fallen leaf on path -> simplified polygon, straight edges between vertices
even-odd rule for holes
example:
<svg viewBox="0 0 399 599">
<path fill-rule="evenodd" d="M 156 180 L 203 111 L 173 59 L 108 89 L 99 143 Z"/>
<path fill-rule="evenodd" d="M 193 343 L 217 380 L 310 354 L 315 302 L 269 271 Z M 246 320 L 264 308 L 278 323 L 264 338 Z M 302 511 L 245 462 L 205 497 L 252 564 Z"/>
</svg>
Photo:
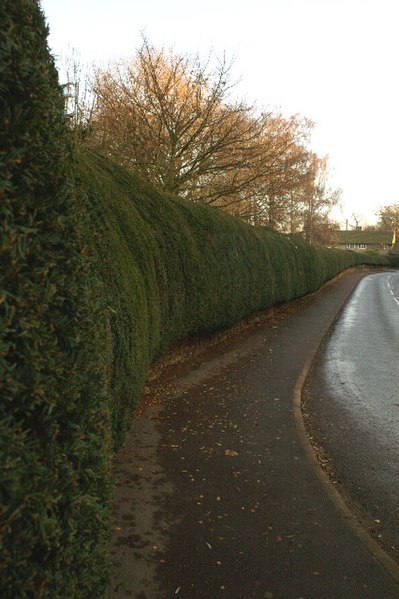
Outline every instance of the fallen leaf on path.
<svg viewBox="0 0 399 599">
<path fill-rule="evenodd" d="M 234 457 L 239 455 L 239 453 L 238 452 L 234 450 L 226 449 L 224 453 L 227 457 L 228 456 Z"/>
</svg>

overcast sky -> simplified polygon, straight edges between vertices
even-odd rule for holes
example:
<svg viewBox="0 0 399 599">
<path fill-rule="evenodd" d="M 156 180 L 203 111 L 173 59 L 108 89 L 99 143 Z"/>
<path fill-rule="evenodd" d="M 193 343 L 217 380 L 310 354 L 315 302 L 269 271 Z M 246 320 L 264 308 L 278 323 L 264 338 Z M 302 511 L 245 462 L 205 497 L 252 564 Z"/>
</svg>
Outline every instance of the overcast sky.
<svg viewBox="0 0 399 599">
<path fill-rule="evenodd" d="M 174 46 L 177 52 L 199 53 L 206 58 L 212 48 L 219 56 L 226 52 L 227 58 L 235 58 L 233 77 L 240 80 L 239 96 L 266 108 L 279 107 L 286 116 L 299 113 L 316 122 L 312 145 L 319 155 L 329 154 L 333 186 L 343 188 L 343 211 L 336 215 L 344 225 L 354 212 L 372 224 L 378 206 L 399 203 L 398 171 L 399 107 L 398 63 L 399 55 L 399 0 L 204 0 L 193 3 L 186 0 L 41 0 L 50 28 L 49 44 L 55 57 L 64 57 L 74 48 L 83 62 L 107 63 L 111 60 L 132 56 L 141 39 L 142 31 L 153 45 Z"/>
</svg>

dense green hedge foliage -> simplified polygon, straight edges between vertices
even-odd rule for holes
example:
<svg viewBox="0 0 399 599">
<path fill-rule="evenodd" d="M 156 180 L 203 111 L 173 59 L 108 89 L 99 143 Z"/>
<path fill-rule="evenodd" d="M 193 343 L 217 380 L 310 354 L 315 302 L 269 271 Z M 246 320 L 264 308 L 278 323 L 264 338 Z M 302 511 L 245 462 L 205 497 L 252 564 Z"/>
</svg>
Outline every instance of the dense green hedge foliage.
<svg viewBox="0 0 399 599">
<path fill-rule="evenodd" d="M 167 197 L 103 158 L 90 153 L 80 159 L 83 184 L 90 198 L 95 219 L 97 247 L 101 262 L 101 275 L 105 282 L 113 343 L 110 382 L 112 398 L 113 432 L 116 446 L 120 444 L 127 429 L 144 384 L 148 367 L 152 361 L 181 339 L 225 328 L 255 312 L 317 290 L 323 283 L 345 269 L 364 262 L 379 263 L 387 261 L 378 257 L 362 256 L 356 253 L 314 248 L 297 236 L 284 236 L 266 228 L 253 228 L 215 209 Z"/>
<path fill-rule="evenodd" d="M 394 268 L 399 268 L 399 254 L 390 254 L 389 256 L 388 254 L 389 265 Z"/>
<path fill-rule="evenodd" d="M 107 571 L 105 552 L 108 534 L 109 475 L 107 461 L 109 457 L 109 427 L 100 352 L 104 328 L 88 254 L 79 231 L 84 225 L 86 237 L 89 233 L 82 208 L 84 201 L 74 196 L 73 166 L 63 115 L 63 100 L 55 69 L 47 48 L 47 32 L 42 15 L 35 0 L 3 0 L 0 4 L 0 418 L 0 595 L 2 599 L 63 599 L 101 596 Z"/>
</svg>

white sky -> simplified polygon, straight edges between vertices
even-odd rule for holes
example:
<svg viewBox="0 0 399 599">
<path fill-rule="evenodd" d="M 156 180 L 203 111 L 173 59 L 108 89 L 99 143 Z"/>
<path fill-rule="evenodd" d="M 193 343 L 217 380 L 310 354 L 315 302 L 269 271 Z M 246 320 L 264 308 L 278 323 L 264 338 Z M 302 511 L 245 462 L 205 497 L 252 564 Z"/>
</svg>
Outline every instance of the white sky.
<svg viewBox="0 0 399 599">
<path fill-rule="evenodd" d="M 212 48 L 220 56 L 225 52 L 228 59 L 234 57 L 233 78 L 240 79 L 239 96 L 264 107 L 278 107 L 287 115 L 299 113 L 316 122 L 312 146 L 320 155 L 329 154 L 332 186 L 343 188 L 343 210 L 335 215 L 343 224 L 355 213 L 371 224 L 378 206 L 399 202 L 397 141 L 399 137 L 399 96 L 398 73 L 399 45 L 399 0 L 205 0 L 193 3 L 187 0 L 41 0 L 50 28 L 50 46 L 55 57 L 66 56 L 74 47 L 83 62 L 106 63 L 111 60 L 132 56 L 140 42 L 143 31 L 153 45 L 174 46 L 177 52 L 198 52 L 206 58 Z"/>
</svg>

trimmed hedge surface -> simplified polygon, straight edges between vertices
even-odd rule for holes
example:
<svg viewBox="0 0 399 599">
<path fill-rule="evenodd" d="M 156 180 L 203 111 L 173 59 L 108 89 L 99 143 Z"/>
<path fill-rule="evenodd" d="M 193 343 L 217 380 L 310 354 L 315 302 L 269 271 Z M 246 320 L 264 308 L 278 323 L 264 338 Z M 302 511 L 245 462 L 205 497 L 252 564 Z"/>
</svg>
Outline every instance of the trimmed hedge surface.
<svg viewBox="0 0 399 599">
<path fill-rule="evenodd" d="M 399 254 L 389 254 L 388 256 L 389 264 L 392 268 L 399 268 Z"/>
<path fill-rule="evenodd" d="M 350 252 L 313 248 L 300 237 L 282 235 L 263 227 L 254 228 L 213 208 L 167 197 L 104 158 L 91 153 L 83 155 L 80 160 L 82 181 L 90 199 L 96 228 L 96 247 L 101 265 L 101 275 L 105 284 L 112 336 L 110 384 L 114 444 L 117 448 L 122 442 L 143 388 L 150 363 L 181 339 L 223 329 L 258 311 L 315 291 L 326 281 L 347 268 L 361 264 L 387 264 L 386 258 L 367 256 Z"/>
<path fill-rule="evenodd" d="M 47 31 L 41 11 L 34 0 L 2 0 L 0 7 L 0 415 L 0 595 L 2 599 L 62 599 L 101 596 L 107 576 L 108 508 L 110 493 L 108 460 L 110 452 L 108 406 L 104 390 L 105 362 L 99 348 L 103 343 L 103 309 L 99 302 L 99 289 L 84 239 L 90 231 L 84 209 L 84 198 L 75 196 L 74 169 L 63 113 L 64 103 L 53 62 L 47 48 Z"/>
</svg>

